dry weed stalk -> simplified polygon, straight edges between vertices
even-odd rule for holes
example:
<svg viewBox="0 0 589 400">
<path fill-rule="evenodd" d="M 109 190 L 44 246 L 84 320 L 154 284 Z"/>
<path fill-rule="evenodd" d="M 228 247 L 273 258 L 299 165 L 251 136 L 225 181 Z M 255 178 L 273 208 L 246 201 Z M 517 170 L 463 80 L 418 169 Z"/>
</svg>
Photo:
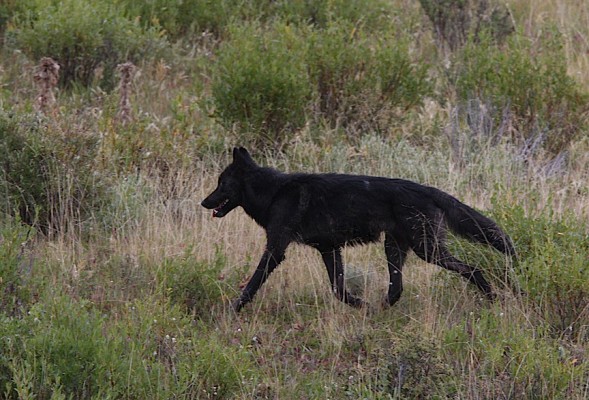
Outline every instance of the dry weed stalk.
<svg viewBox="0 0 589 400">
<path fill-rule="evenodd" d="M 131 82 L 137 68 L 132 62 L 117 65 L 117 70 L 120 75 L 120 85 L 119 83 L 120 98 L 118 116 L 120 123 L 124 125 L 132 120 L 131 104 L 130 100 Z"/>
<path fill-rule="evenodd" d="M 56 61 L 49 57 L 45 57 L 41 59 L 40 65 L 36 69 L 34 76 L 34 78 L 39 88 L 39 93 L 36 99 L 36 109 L 45 114 L 51 110 L 55 111 L 55 106 L 56 100 L 53 91 L 58 82 L 59 72 L 60 66 Z"/>
</svg>

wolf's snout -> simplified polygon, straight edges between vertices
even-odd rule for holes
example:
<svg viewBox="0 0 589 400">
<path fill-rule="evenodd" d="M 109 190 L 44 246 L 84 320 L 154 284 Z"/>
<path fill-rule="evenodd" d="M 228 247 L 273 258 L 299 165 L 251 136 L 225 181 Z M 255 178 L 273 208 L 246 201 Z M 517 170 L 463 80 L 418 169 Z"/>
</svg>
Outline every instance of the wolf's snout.
<svg viewBox="0 0 589 400">
<path fill-rule="evenodd" d="M 205 207 L 203 208 L 212 209 L 214 208 L 218 205 L 211 201 L 210 196 L 201 201 L 201 206 Z"/>
</svg>

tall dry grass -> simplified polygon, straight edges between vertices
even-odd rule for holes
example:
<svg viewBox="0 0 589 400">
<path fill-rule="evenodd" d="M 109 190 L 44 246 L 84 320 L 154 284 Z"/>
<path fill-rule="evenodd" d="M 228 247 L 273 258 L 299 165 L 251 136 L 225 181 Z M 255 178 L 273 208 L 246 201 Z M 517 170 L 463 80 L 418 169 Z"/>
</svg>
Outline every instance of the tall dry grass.
<svg viewBox="0 0 589 400">
<path fill-rule="evenodd" d="M 536 318 L 524 300 L 506 288 L 499 288 L 501 301 L 488 305 L 467 283 L 450 273 L 411 257 L 405 269 L 406 290 L 400 302 L 390 310 L 382 306 L 387 281 L 386 260 L 380 244 L 344 249 L 345 263 L 356 266 L 368 279 L 363 295 L 371 306 L 361 310 L 352 309 L 336 300 L 329 290 L 329 283 L 320 257 L 314 250 L 297 245 L 289 247 L 286 260 L 269 279 L 252 303 L 237 318 L 227 306 L 240 289 L 237 284 L 227 290 L 225 300 L 214 309 L 214 325 L 230 342 L 249 343 L 266 375 L 255 390 L 270 393 L 275 398 L 294 398 L 304 393 L 304 387 L 326 386 L 325 393 L 338 393 L 335 382 L 370 382 L 379 368 L 375 355 L 387 350 L 385 346 L 404 346 L 408 341 L 431 340 L 435 343 L 463 325 L 469 341 L 454 366 L 464 381 L 455 394 L 461 398 L 488 398 L 517 396 L 518 390 L 525 392 L 526 385 L 499 371 L 489 377 L 480 359 L 479 341 L 487 340 L 484 331 L 478 331 L 481 312 L 497 324 L 496 331 L 526 338 L 536 329 Z M 239 208 L 219 221 L 199 206 L 199 201 L 215 187 L 217 174 L 229 160 L 223 155 L 212 165 L 178 170 L 173 176 L 176 190 L 174 200 L 161 190 L 169 184 L 147 175 L 132 184 L 133 189 L 119 187 L 121 199 L 143 193 L 125 205 L 133 204 L 138 214 L 122 221 L 107 240 L 79 247 L 75 242 L 55 241 L 44 245 L 44 256 L 60 262 L 54 284 L 67 286 L 73 295 L 84 287 L 83 277 L 101 267 L 92 262 L 104 252 L 129 260 L 123 267 L 136 271 L 137 282 L 117 291 L 105 284 L 94 286 L 88 295 L 100 308 L 139 299 L 153 272 L 167 259 L 185 257 L 187 250 L 197 260 L 213 263 L 220 249 L 227 259 L 222 275 L 239 274 L 237 281 L 244 283 L 253 270 L 265 244 L 264 232 Z M 277 164 L 288 170 L 339 171 L 411 178 L 440 187 L 482 209 L 490 209 L 492 195 L 499 202 L 522 204 L 530 215 L 550 207 L 556 214 L 572 210 L 579 215 L 587 216 L 587 193 L 580 195 L 577 189 L 586 190 L 586 173 L 589 160 L 582 154 L 571 159 L 571 167 L 554 175 L 546 174 L 546 159 L 523 160 L 516 150 L 508 146 L 479 149 L 482 157 L 466 165 L 455 166 L 445 149 L 425 151 L 408 143 L 391 144 L 376 138 L 368 138 L 357 148 L 337 147 L 327 156 L 324 151 L 309 155 L 307 146 L 305 152 L 270 158 L 253 154 L 264 165 Z M 296 158 L 310 156 L 323 161 L 302 168 Z M 238 398 L 248 398 L 252 393 L 246 384 Z M 571 398 L 583 398 L 585 392 L 571 389 Z M 541 374 L 536 378 L 550 385 L 551 376 Z M 357 353 L 349 350 L 355 346 L 368 348 Z M 523 370 L 529 367 L 528 362 L 518 359 Z"/>
<path fill-rule="evenodd" d="M 568 73 L 587 88 L 589 84 L 589 51 L 589 6 L 586 2 L 580 1 L 565 2 L 554 0 L 538 1 L 510 0 L 506 2 L 513 12 L 516 18 L 522 21 L 525 32 L 532 37 L 540 33 L 540 30 L 548 28 L 552 23 L 564 37 L 564 46 L 569 67 Z"/>
</svg>

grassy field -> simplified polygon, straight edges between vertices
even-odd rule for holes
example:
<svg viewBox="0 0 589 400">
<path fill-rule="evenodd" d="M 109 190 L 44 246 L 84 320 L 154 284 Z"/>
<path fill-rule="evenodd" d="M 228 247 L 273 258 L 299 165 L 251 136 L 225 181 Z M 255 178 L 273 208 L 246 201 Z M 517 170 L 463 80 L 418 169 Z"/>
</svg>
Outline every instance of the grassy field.
<svg viewBox="0 0 589 400">
<path fill-rule="evenodd" d="M 502 3 L 471 1 L 463 15 L 455 2 L 389 0 L 317 2 L 315 10 L 307 2 L 221 1 L 213 7 L 206 1 L 148 2 L 144 8 L 131 1 L 108 2 L 29 0 L 0 6 L 0 398 L 13 399 L 226 399 L 584 399 L 589 397 L 589 106 L 589 5 L 582 2 L 515 0 Z M 519 260 L 510 260 L 488 249 L 452 237 L 451 248 L 462 259 L 483 267 L 500 296 L 492 305 L 462 279 L 410 255 L 405 271 L 405 293 L 392 308 L 382 306 L 388 281 L 385 254 L 380 244 L 344 249 L 349 283 L 370 305 L 362 309 L 349 308 L 332 295 L 320 256 L 314 250 L 292 244 L 284 262 L 238 316 L 228 307 L 253 272 L 265 244 L 264 232 L 240 209 L 216 220 L 199 203 L 213 188 L 235 145 L 247 146 L 258 163 L 285 171 L 356 173 L 405 178 L 441 188 L 495 219 L 514 240 Z M 61 65 L 58 81 L 41 90 L 38 66 L 42 56 L 51 56 Z M 119 85 L 116 65 L 128 59 L 138 66 L 127 87 Z M 425 10 L 434 3 L 446 4 L 443 21 L 428 17 Z M 464 35 L 448 30 L 441 23 L 467 19 Z M 130 108 L 121 115 L 121 97 L 127 92 Z M 108 53 L 92 54 L 107 42 Z M 56 26 L 70 27 L 56 36 Z"/>
</svg>

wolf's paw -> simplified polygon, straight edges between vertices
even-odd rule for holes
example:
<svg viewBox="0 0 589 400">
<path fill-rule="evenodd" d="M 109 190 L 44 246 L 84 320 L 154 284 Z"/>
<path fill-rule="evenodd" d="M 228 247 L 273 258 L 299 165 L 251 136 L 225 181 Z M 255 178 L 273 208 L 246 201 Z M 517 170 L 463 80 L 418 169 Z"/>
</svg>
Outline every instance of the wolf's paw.
<svg viewBox="0 0 589 400">
<path fill-rule="evenodd" d="M 392 306 L 399 301 L 399 300 L 401 296 L 401 292 L 396 292 L 394 293 L 389 293 L 383 298 L 382 303 L 384 308 L 387 308 Z"/>
<path fill-rule="evenodd" d="M 344 302 L 350 306 L 357 308 L 362 308 L 366 306 L 367 304 L 365 301 L 348 293 L 347 293 L 344 298 Z"/>
<path fill-rule="evenodd" d="M 244 303 L 241 298 L 238 298 L 231 302 L 231 308 L 234 312 L 238 313 L 244 305 Z"/>
<path fill-rule="evenodd" d="M 486 293 L 485 292 L 485 296 L 488 301 L 492 303 L 496 301 L 497 300 L 497 296 L 495 292 L 491 291 L 490 291 Z"/>
</svg>

